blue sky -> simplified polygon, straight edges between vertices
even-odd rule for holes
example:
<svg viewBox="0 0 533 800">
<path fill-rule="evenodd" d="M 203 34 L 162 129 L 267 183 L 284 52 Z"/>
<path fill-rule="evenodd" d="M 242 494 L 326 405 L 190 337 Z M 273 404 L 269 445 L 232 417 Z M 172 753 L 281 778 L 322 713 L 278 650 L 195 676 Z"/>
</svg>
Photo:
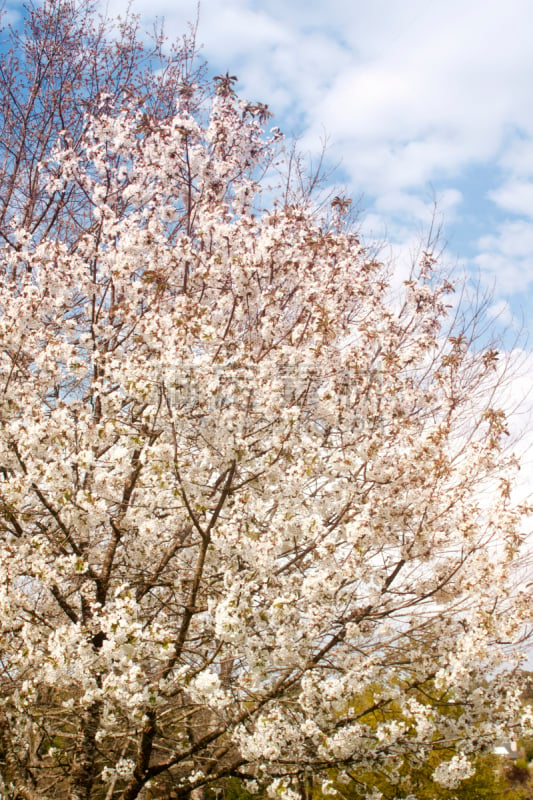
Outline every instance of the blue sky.
<svg viewBox="0 0 533 800">
<path fill-rule="evenodd" d="M 238 74 L 241 95 L 267 103 L 275 114 L 275 122 L 288 134 L 299 134 L 302 148 L 317 153 L 325 133 L 328 137 L 330 159 L 341 164 L 337 176 L 354 198 L 361 197 L 362 223 L 366 235 L 392 242 L 396 259 L 405 265 L 430 221 L 435 199 L 443 228 L 447 260 L 478 275 L 484 287 L 494 292 L 493 311 L 506 324 L 533 330 L 533 7 L 530 0 L 310 0 L 201 0 L 198 40 L 213 70 Z M 147 23 L 156 15 L 164 17 L 169 37 L 180 35 L 197 14 L 196 0 L 136 0 L 133 7 Z M 110 0 L 107 7 L 112 14 L 124 10 L 125 0 Z"/>
</svg>

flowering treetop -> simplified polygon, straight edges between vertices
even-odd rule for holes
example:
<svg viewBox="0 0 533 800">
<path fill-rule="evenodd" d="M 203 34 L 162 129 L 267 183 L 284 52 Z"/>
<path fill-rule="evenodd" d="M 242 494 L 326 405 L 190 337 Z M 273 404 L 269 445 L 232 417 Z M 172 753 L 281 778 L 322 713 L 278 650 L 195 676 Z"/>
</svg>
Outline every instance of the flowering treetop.
<svg viewBox="0 0 533 800">
<path fill-rule="evenodd" d="M 502 448 L 506 418 L 492 403 L 496 355 L 492 350 L 472 352 L 467 330 L 455 330 L 448 320 L 450 284 L 437 280 L 433 255 L 425 251 L 399 302 L 390 298 L 386 271 L 346 228 L 318 220 L 306 203 L 261 205 L 261 177 L 272 161 L 279 133 L 265 134 L 266 108 L 238 100 L 231 76 L 219 76 L 207 111 L 191 104 L 200 88 L 192 84 L 178 96 L 175 114 L 161 120 L 133 104 L 110 110 L 106 97 L 74 145 L 66 132 L 41 166 L 51 204 L 70 195 L 85 198 L 59 226 L 30 227 L 14 214 L 1 262 L 0 313 L 0 520 L 0 628 L 2 683 L 0 756 L 5 793 L 33 800 L 52 796 L 135 798 L 148 786 L 183 796 L 233 774 L 291 796 L 305 776 L 341 767 L 347 780 L 379 768 L 393 777 L 404 763 L 421 763 L 435 747 L 455 747 L 459 754 L 439 766 L 435 778 L 449 786 L 471 773 L 468 755 L 489 744 L 512 720 L 519 699 L 498 644 L 516 636 L 518 612 L 509 592 L 509 572 L 520 543 L 521 510 L 511 500 L 513 461 Z"/>
</svg>

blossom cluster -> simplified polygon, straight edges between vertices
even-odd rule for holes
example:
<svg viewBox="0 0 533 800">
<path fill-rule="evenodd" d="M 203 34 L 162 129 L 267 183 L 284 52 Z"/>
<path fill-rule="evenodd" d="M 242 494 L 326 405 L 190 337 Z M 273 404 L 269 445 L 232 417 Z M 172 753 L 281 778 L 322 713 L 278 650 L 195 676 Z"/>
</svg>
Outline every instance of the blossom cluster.
<svg viewBox="0 0 533 800">
<path fill-rule="evenodd" d="M 509 490 L 515 465 L 504 449 L 505 419 L 491 404 L 497 372 L 447 321 L 449 284 L 438 280 L 430 253 L 406 284 L 401 304 L 391 298 L 385 268 L 366 251 L 355 234 L 321 218 L 307 202 L 262 208 L 262 175 L 274 160 L 279 134 L 265 135 L 258 115 L 234 95 L 229 77 L 220 80 L 209 113 L 193 115 L 184 99 L 168 121 L 148 120 L 136 107 L 88 118 L 81 151 L 60 143 L 48 162 L 50 197 L 75 185 L 87 202 L 71 225 L 36 238 L 21 219 L 13 223 L 19 245 L 2 249 L 0 299 L 0 518 L 0 631 L 4 692 L 0 709 L 28 741 L 65 742 L 58 757 L 39 749 L 39 782 L 64 781 L 70 763 L 74 780 L 113 781 L 131 799 L 150 781 L 168 779 L 188 792 L 235 772 L 290 798 L 301 772 L 323 775 L 327 795 L 330 766 L 398 772 L 399 763 L 427 759 L 437 738 L 457 744 L 466 755 L 514 721 L 519 700 L 510 678 L 501 677 L 510 656 L 496 644 L 515 635 L 522 620 L 511 595 L 511 565 L 520 547 L 522 510 L 513 504 Z M 434 771 L 436 781 L 451 788 L 471 772 L 467 756 L 457 755 Z"/>
</svg>

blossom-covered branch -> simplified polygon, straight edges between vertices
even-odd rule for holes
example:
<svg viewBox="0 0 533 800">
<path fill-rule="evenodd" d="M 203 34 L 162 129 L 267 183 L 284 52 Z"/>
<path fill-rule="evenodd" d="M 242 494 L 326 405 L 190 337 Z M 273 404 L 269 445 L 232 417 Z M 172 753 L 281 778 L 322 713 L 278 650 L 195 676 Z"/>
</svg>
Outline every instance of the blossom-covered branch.
<svg viewBox="0 0 533 800">
<path fill-rule="evenodd" d="M 156 797 L 173 787 L 179 798 L 235 773 L 291 797 L 307 774 L 315 774 L 329 786 L 331 766 L 362 776 L 378 768 L 393 777 L 406 760 L 419 764 L 444 742 L 459 751 L 434 774 L 446 786 L 471 773 L 468 757 L 515 721 L 519 698 L 502 644 L 517 635 L 524 612 L 510 593 L 510 569 L 520 546 L 523 509 L 513 504 L 510 489 L 516 464 L 504 449 L 505 416 L 492 402 L 498 378 L 494 353 L 472 349 L 466 330 L 449 329 L 449 282 L 440 281 L 433 255 L 425 252 L 399 303 L 389 290 L 387 271 L 342 223 L 337 202 L 331 220 L 317 218 L 306 196 L 300 205 L 262 198 L 263 177 L 279 154 L 279 131 L 265 131 L 267 109 L 238 99 L 232 75 L 216 77 L 210 93 L 189 74 L 172 94 L 173 112 L 152 110 L 145 96 L 101 95 L 72 134 L 67 129 L 39 157 L 39 215 L 14 203 L 5 217 L 0 290 L 0 522 L 0 626 L 3 730 L 0 751 L 4 780 L 14 797 L 136 798 L 149 783 Z M 50 3 L 43 13 L 67 8 L 61 3 Z"/>
</svg>

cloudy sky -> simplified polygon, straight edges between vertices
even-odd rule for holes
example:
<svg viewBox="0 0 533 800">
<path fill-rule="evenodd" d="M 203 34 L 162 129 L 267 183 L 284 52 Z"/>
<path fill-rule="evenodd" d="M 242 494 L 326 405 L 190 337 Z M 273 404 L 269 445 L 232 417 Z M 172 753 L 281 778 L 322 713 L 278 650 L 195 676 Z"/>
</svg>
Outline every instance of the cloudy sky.
<svg viewBox="0 0 533 800">
<path fill-rule="evenodd" d="M 249 99 L 266 102 L 275 114 L 275 122 L 289 135 L 298 135 L 303 148 L 318 153 L 324 136 L 328 137 L 330 159 L 339 165 L 336 177 L 359 202 L 366 235 L 392 242 L 405 256 L 427 230 L 436 200 L 448 260 L 472 271 L 494 295 L 492 312 L 509 325 L 533 330 L 533 9 L 529 0 L 282 0 L 200 0 L 198 39 L 213 70 L 237 74 L 240 92 Z M 165 18 L 167 31 L 172 36 L 182 34 L 197 12 L 196 0 L 135 0 L 134 7 L 147 22 L 156 15 Z M 108 0 L 111 14 L 125 7 L 125 0 Z"/>
</svg>

